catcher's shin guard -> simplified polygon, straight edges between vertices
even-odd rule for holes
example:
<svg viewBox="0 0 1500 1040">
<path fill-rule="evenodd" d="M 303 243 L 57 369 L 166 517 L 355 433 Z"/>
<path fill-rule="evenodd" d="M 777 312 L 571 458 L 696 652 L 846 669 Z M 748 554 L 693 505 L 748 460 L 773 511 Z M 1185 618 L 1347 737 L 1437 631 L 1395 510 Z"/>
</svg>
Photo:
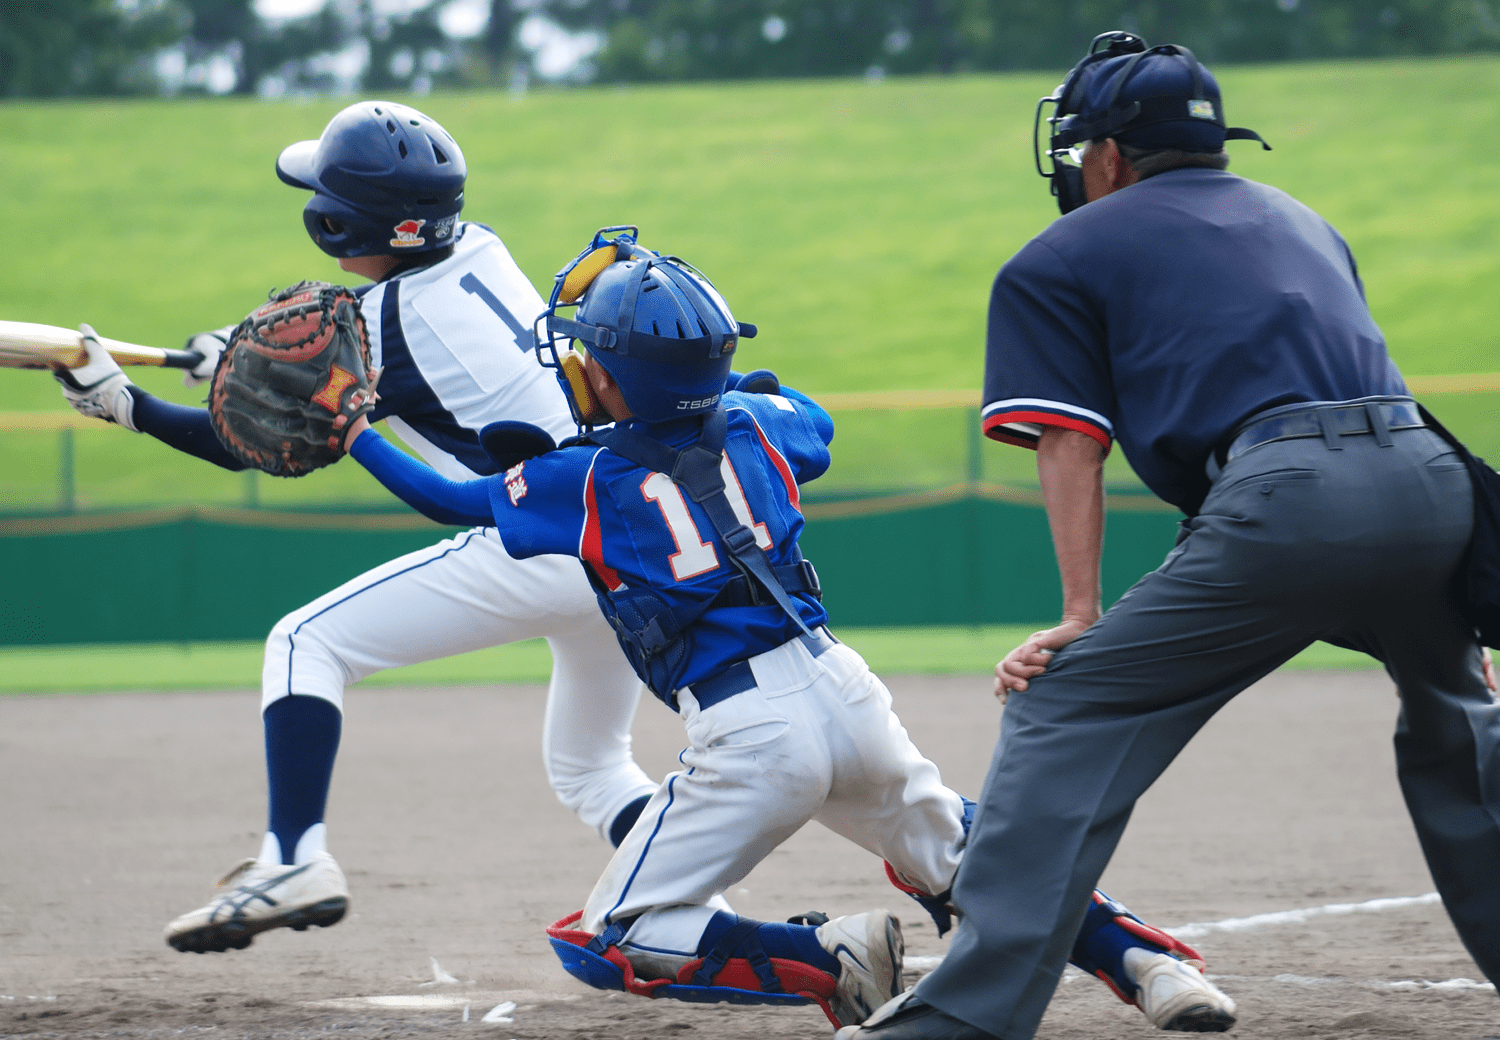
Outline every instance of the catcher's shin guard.
<svg viewBox="0 0 1500 1040">
<path fill-rule="evenodd" d="M 1100 979 L 1125 1003 L 1139 1007 L 1137 982 L 1126 970 L 1125 953 L 1133 949 L 1146 950 L 1153 954 L 1165 953 L 1200 970 L 1206 965 L 1197 951 L 1164 932 L 1140 920 L 1121 904 L 1095 889 L 1093 899 L 1070 956 L 1070 963 Z"/>
<path fill-rule="evenodd" d="M 931 894 L 902 878 L 888 861 L 884 864 L 887 877 L 892 885 L 912 898 L 930 914 L 936 926 L 940 938 L 952 927 L 954 916 L 962 916 L 952 901 L 952 889 L 951 884 L 943 893 Z M 963 809 L 961 819 L 963 834 L 959 847 L 963 847 L 967 840 L 978 804 L 967 798 L 962 798 Z"/>
<path fill-rule="evenodd" d="M 567 972 L 594 988 L 623 991 L 651 998 L 666 998 L 699 1003 L 818 1005 L 836 1028 L 843 1025 L 829 1005 L 836 995 L 838 978 L 802 962 L 766 956 L 755 934 L 760 922 L 744 920 L 724 934 L 707 955 L 690 961 L 679 970 L 675 979 L 640 980 L 618 944 L 628 929 L 616 923 L 598 935 L 573 928 L 583 915 L 579 910 L 546 929 L 551 944 Z"/>
</svg>

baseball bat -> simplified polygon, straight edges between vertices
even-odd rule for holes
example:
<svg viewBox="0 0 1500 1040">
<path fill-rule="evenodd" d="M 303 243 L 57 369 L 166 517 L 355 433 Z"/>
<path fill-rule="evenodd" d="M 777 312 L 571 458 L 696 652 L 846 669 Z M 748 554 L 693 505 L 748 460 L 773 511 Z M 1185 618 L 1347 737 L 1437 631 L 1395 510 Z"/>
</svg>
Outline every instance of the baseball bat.
<svg viewBox="0 0 1500 1040">
<path fill-rule="evenodd" d="M 36 323 L 0 320 L 0 367 L 19 368 L 37 368 L 78 367 L 86 362 L 86 354 L 81 334 L 76 330 Z M 182 368 L 193 368 L 204 356 L 196 350 L 174 350 L 134 344 L 101 337 L 99 342 L 119 364 Z"/>
</svg>

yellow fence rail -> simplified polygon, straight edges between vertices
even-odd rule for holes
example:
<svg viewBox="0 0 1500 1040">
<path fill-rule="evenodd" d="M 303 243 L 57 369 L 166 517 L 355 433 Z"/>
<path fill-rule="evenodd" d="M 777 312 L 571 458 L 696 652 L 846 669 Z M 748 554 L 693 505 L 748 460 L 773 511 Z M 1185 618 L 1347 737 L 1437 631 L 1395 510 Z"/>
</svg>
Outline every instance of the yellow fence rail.
<svg viewBox="0 0 1500 1040">
<path fill-rule="evenodd" d="M 970 413 L 962 420 L 962 441 L 952 447 L 953 469 L 939 473 L 925 472 L 915 487 L 901 488 L 899 479 L 884 494 L 841 496 L 864 501 L 806 501 L 808 518 L 832 518 L 879 513 L 895 509 L 934 505 L 967 497 L 1017 504 L 1040 504 L 1038 489 L 1014 475 L 987 473 L 979 421 L 981 392 L 974 389 L 928 389 L 924 390 L 830 392 L 813 395 L 827 410 L 837 413 L 961 410 Z M 34 412 L 0 412 L 0 434 L 30 433 L 56 436 L 55 497 L 48 494 L 51 504 L 0 506 L 0 513 L 38 508 L 52 515 L 95 511 L 98 507 L 86 503 L 92 483 L 77 480 L 76 430 L 104 430 L 104 423 L 64 409 Z M 1408 387 L 1419 396 L 1500 392 L 1499 373 L 1415 376 L 1407 379 Z M 1147 494 L 1133 494 L 1133 478 L 1126 474 L 1125 481 L 1111 496 L 1111 511 L 1147 512 L 1171 509 Z M 260 474 L 248 469 L 241 477 L 243 492 L 236 498 L 249 511 L 263 508 Z M 160 508 L 168 503 L 143 501 L 144 508 Z M 81 502 L 78 484 L 88 484 Z M 320 508 L 318 502 L 308 501 L 303 507 Z M 892 463 L 892 472 L 900 471 L 900 463 Z"/>
<path fill-rule="evenodd" d="M 830 392 L 812 394 L 828 411 L 897 410 L 966 407 L 977 408 L 981 405 L 981 391 L 969 389 L 932 389 L 928 390 Z M 96 428 L 100 421 L 82 416 L 72 411 L 0 412 L 0 432 L 53 431 L 68 429 Z M 1500 392 L 1500 373 L 1412 376 L 1406 378 L 1407 385 L 1414 394 Z"/>
</svg>

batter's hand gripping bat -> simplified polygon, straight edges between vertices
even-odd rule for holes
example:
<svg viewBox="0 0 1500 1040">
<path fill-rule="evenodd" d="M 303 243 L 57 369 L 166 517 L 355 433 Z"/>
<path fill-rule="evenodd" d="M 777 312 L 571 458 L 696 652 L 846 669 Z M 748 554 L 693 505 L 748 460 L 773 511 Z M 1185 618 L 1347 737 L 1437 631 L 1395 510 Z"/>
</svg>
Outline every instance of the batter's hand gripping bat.
<svg viewBox="0 0 1500 1040">
<path fill-rule="evenodd" d="M 76 330 L 36 323 L 0 320 L 0 367 L 37 369 L 81 366 L 87 360 L 81 334 Z M 203 360 L 203 355 L 195 350 L 176 350 L 140 345 L 99 337 L 99 342 L 119 364 L 190 369 Z"/>
</svg>

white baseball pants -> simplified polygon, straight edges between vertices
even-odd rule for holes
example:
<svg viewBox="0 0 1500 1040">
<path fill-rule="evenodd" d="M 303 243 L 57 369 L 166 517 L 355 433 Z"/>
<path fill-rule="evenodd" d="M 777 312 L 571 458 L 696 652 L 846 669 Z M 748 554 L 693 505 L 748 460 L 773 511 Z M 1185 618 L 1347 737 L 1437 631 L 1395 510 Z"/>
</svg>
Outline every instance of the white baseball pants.
<svg viewBox="0 0 1500 1040">
<path fill-rule="evenodd" d="M 693 957 L 707 922 L 724 904 L 719 897 L 807 821 L 814 819 L 892 864 L 899 873 L 933 893 L 945 892 L 955 877 L 963 837 L 961 797 L 943 785 L 937 767 L 920 754 L 892 710 L 890 693 L 856 652 L 839 643 L 816 657 L 796 639 L 749 660 L 758 685 L 700 711 L 689 689 L 678 693 L 690 745 L 679 757 L 685 768 L 670 775 L 657 791 L 589 896 L 580 927 L 598 934 L 612 922 L 639 915 L 620 945 L 631 962 L 653 974 L 666 974 Z"/>
<path fill-rule="evenodd" d="M 622 807 L 657 789 L 631 756 L 631 725 L 642 688 L 601 613 L 580 562 L 568 557 L 550 555 L 521 560 L 509 555 L 494 528 L 476 528 L 374 568 L 281 619 L 268 638 L 264 663 L 262 708 L 289 694 L 319 696 L 342 708 L 344 688 L 378 671 L 537 637 L 546 638 L 554 658 L 542 739 L 547 774 L 561 802 L 607 839 L 610 825 Z"/>
</svg>

